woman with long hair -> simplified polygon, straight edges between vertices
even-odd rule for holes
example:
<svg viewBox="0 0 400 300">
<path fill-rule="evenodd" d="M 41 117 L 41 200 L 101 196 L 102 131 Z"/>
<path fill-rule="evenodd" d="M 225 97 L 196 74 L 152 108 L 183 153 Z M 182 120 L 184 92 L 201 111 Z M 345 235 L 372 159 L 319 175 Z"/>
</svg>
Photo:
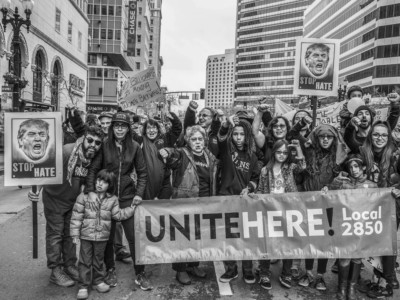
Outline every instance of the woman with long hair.
<svg viewBox="0 0 400 300">
<path fill-rule="evenodd" d="M 349 150 L 336 128 L 330 125 L 322 124 L 315 128 L 309 135 L 309 141 L 306 145 L 305 154 L 307 167 L 304 173 L 304 187 L 305 191 L 320 191 L 325 187 L 329 186 L 340 171 L 340 165 L 346 158 Z M 305 259 L 306 273 L 300 278 L 299 285 L 306 287 L 313 285 L 319 290 L 326 291 L 326 285 L 323 276 L 326 272 L 328 259 L 318 259 L 317 276 L 315 280 L 312 272 L 314 259 Z"/>
<path fill-rule="evenodd" d="M 378 184 L 378 187 L 390 187 L 397 183 L 395 180 L 397 162 L 394 153 L 396 149 L 393 143 L 390 126 L 389 126 L 388 122 L 378 120 L 372 124 L 370 131 L 363 146 L 360 147 L 360 153 L 366 164 L 366 173 L 368 179 Z M 387 282 L 387 287 L 381 287 L 377 284 L 373 285 L 368 292 L 369 296 L 389 295 L 393 293 L 392 289 L 399 289 L 399 283 L 397 279 L 395 270 L 396 256 L 382 256 L 381 259 L 383 272 L 383 276 Z"/>
</svg>

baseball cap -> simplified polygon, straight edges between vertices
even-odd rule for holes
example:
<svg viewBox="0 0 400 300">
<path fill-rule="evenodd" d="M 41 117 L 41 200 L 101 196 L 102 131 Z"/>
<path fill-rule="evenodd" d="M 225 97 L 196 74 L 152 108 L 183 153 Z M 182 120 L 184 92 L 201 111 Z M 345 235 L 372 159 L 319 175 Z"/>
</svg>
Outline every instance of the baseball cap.
<svg viewBox="0 0 400 300">
<path fill-rule="evenodd" d="M 130 124 L 130 117 L 128 113 L 122 112 L 118 112 L 114 114 L 112 118 L 112 123 L 119 122 L 123 123 Z"/>
<path fill-rule="evenodd" d="M 113 113 L 107 111 L 103 111 L 98 118 L 100 120 L 104 117 L 113 118 Z"/>
</svg>

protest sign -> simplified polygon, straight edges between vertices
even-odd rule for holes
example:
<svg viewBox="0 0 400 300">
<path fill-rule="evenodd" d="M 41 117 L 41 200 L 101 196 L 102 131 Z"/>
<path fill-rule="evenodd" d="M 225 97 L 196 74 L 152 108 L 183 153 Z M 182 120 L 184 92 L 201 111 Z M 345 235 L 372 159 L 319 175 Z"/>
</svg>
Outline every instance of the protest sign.
<svg viewBox="0 0 400 300">
<path fill-rule="evenodd" d="M 124 110 L 129 110 L 136 113 L 137 108 L 140 106 L 144 106 L 150 102 L 164 102 L 164 97 L 157 81 L 157 77 L 153 66 L 131 77 L 127 80 L 122 88 L 120 96 L 118 100 L 119 106 Z"/>
<path fill-rule="evenodd" d="M 392 255 L 397 252 L 395 204 L 390 189 L 360 189 L 350 190 L 330 191 L 326 193 L 312 192 L 259 195 L 254 195 L 257 198 L 234 196 L 211 197 L 153 201 L 144 201 L 136 210 L 135 221 L 136 263 L 143 264 L 200 261 L 308 258 L 344 258 Z"/>
<path fill-rule="evenodd" d="M 340 112 L 343 108 L 343 106 L 347 101 L 341 101 L 317 110 L 316 125 L 317 126 L 321 124 L 328 124 L 333 126 L 338 129 L 340 129 Z M 376 115 L 374 121 L 379 120 L 386 121 L 388 114 L 388 106 L 383 108 L 375 108 Z M 282 115 L 290 121 L 291 121 L 296 112 L 296 110 L 287 113 Z M 311 114 L 313 112 L 310 110 L 306 110 Z"/>
<path fill-rule="evenodd" d="M 296 56 L 295 65 L 294 88 L 294 94 L 298 95 L 321 96 L 337 96 L 339 71 L 339 53 L 340 45 L 339 40 L 333 39 L 327 39 L 305 38 L 301 37 L 296 39 Z"/>
<path fill-rule="evenodd" d="M 62 183 L 62 125 L 61 112 L 35 112 L 33 113 L 5 113 L 5 145 L 9 145 L 5 150 L 5 186 L 29 185 L 58 184 Z"/>
</svg>

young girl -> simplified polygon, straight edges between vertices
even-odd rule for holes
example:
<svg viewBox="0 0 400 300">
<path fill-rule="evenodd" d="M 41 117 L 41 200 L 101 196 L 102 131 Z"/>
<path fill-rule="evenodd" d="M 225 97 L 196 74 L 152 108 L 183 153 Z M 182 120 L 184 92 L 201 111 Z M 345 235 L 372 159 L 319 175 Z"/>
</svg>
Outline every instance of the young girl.
<svg viewBox="0 0 400 300">
<path fill-rule="evenodd" d="M 275 142 L 272 148 L 271 155 L 272 153 L 271 159 L 261 172 L 258 188 L 258 193 L 263 194 L 279 194 L 284 193 L 297 192 L 296 182 L 294 178 L 294 173 L 302 172 L 306 167 L 305 160 L 300 144 L 298 140 L 292 140 L 292 144 L 289 145 L 287 141 L 282 139 Z M 260 280 L 259 282 L 262 288 L 267 289 L 271 289 L 270 274 L 270 260 L 260 260 Z M 291 271 L 292 259 L 283 259 L 283 265 L 282 272 L 279 280 L 282 285 L 287 288 L 291 288 Z M 292 163 L 290 147 L 295 147 L 297 154 L 295 158 L 296 163 Z"/>
<path fill-rule="evenodd" d="M 103 169 L 97 174 L 95 187 L 97 196 L 100 200 L 96 209 L 94 210 L 87 204 L 88 196 L 82 193 L 78 197 L 73 209 L 73 213 L 71 218 L 70 233 L 74 244 L 80 244 L 79 273 L 79 280 L 80 288 L 76 299 L 88 299 L 88 288 L 92 281 L 96 290 L 102 293 L 109 291 L 110 287 L 104 281 L 105 274 L 103 265 L 105 248 L 110 234 L 112 218 L 118 221 L 130 218 L 134 213 L 134 205 L 123 209 L 119 209 L 118 199 L 115 195 L 115 177 L 114 173 Z M 91 274 L 93 271 L 93 276 L 91 281 Z"/>
</svg>

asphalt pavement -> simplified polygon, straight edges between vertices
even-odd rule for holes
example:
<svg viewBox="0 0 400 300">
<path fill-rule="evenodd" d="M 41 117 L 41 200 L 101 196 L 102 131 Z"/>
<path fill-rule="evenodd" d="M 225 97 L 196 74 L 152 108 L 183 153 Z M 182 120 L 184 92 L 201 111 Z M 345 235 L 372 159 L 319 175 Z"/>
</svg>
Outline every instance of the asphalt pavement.
<svg viewBox="0 0 400 300">
<path fill-rule="evenodd" d="M 42 202 L 38 204 L 39 259 L 32 259 L 32 212 L 30 203 L 27 198 L 29 187 L 2 187 L 3 179 L 0 175 L 0 275 L 0 300 L 7 299 L 29 300 L 34 299 L 49 299 L 53 300 L 76 299 L 77 286 L 66 288 L 59 287 L 49 282 L 50 270 L 46 267 L 45 244 L 45 221 Z M 155 288 L 151 291 L 143 291 L 134 284 L 135 277 L 132 262 L 127 263 L 117 262 L 116 267 L 119 285 L 106 294 L 101 294 L 96 291 L 90 291 L 89 299 L 113 299 L 117 300 L 150 299 L 287 299 L 335 299 L 335 293 L 337 286 L 337 275 L 329 271 L 334 260 L 330 260 L 325 278 L 328 290 L 322 293 L 313 288 L 306 288 L 296 285 L 289 289 L 281 287 L 278 281 L 281 263 L 272 265 L 272 290 L 268 291 L 260 288 L 259 284 L 248 285 L 243 281 L 241 272 L 238 278 L 225 286 L 218 284 L 216 272 L 221 272 L 222 263 L 207 262 L 199 264 L 207 273 L 207 279 L 193 279 L 191 285 L 183 286 L 177 282 L 171 264 L 153 265 L 146 266 L 146 271 Z M 362 273 L 364 278 L 371 278 L 371 272 L 365 269 Z M 400 291 L 396 290 L 392 299 L 400 299 Z M 229 296 L 223 296 L 224 292 L 233 294 Z M 304 271 L 304 261 L 301 267 Z M 370 299 L 362 295 L 364 299 Z"/>
</svg>

